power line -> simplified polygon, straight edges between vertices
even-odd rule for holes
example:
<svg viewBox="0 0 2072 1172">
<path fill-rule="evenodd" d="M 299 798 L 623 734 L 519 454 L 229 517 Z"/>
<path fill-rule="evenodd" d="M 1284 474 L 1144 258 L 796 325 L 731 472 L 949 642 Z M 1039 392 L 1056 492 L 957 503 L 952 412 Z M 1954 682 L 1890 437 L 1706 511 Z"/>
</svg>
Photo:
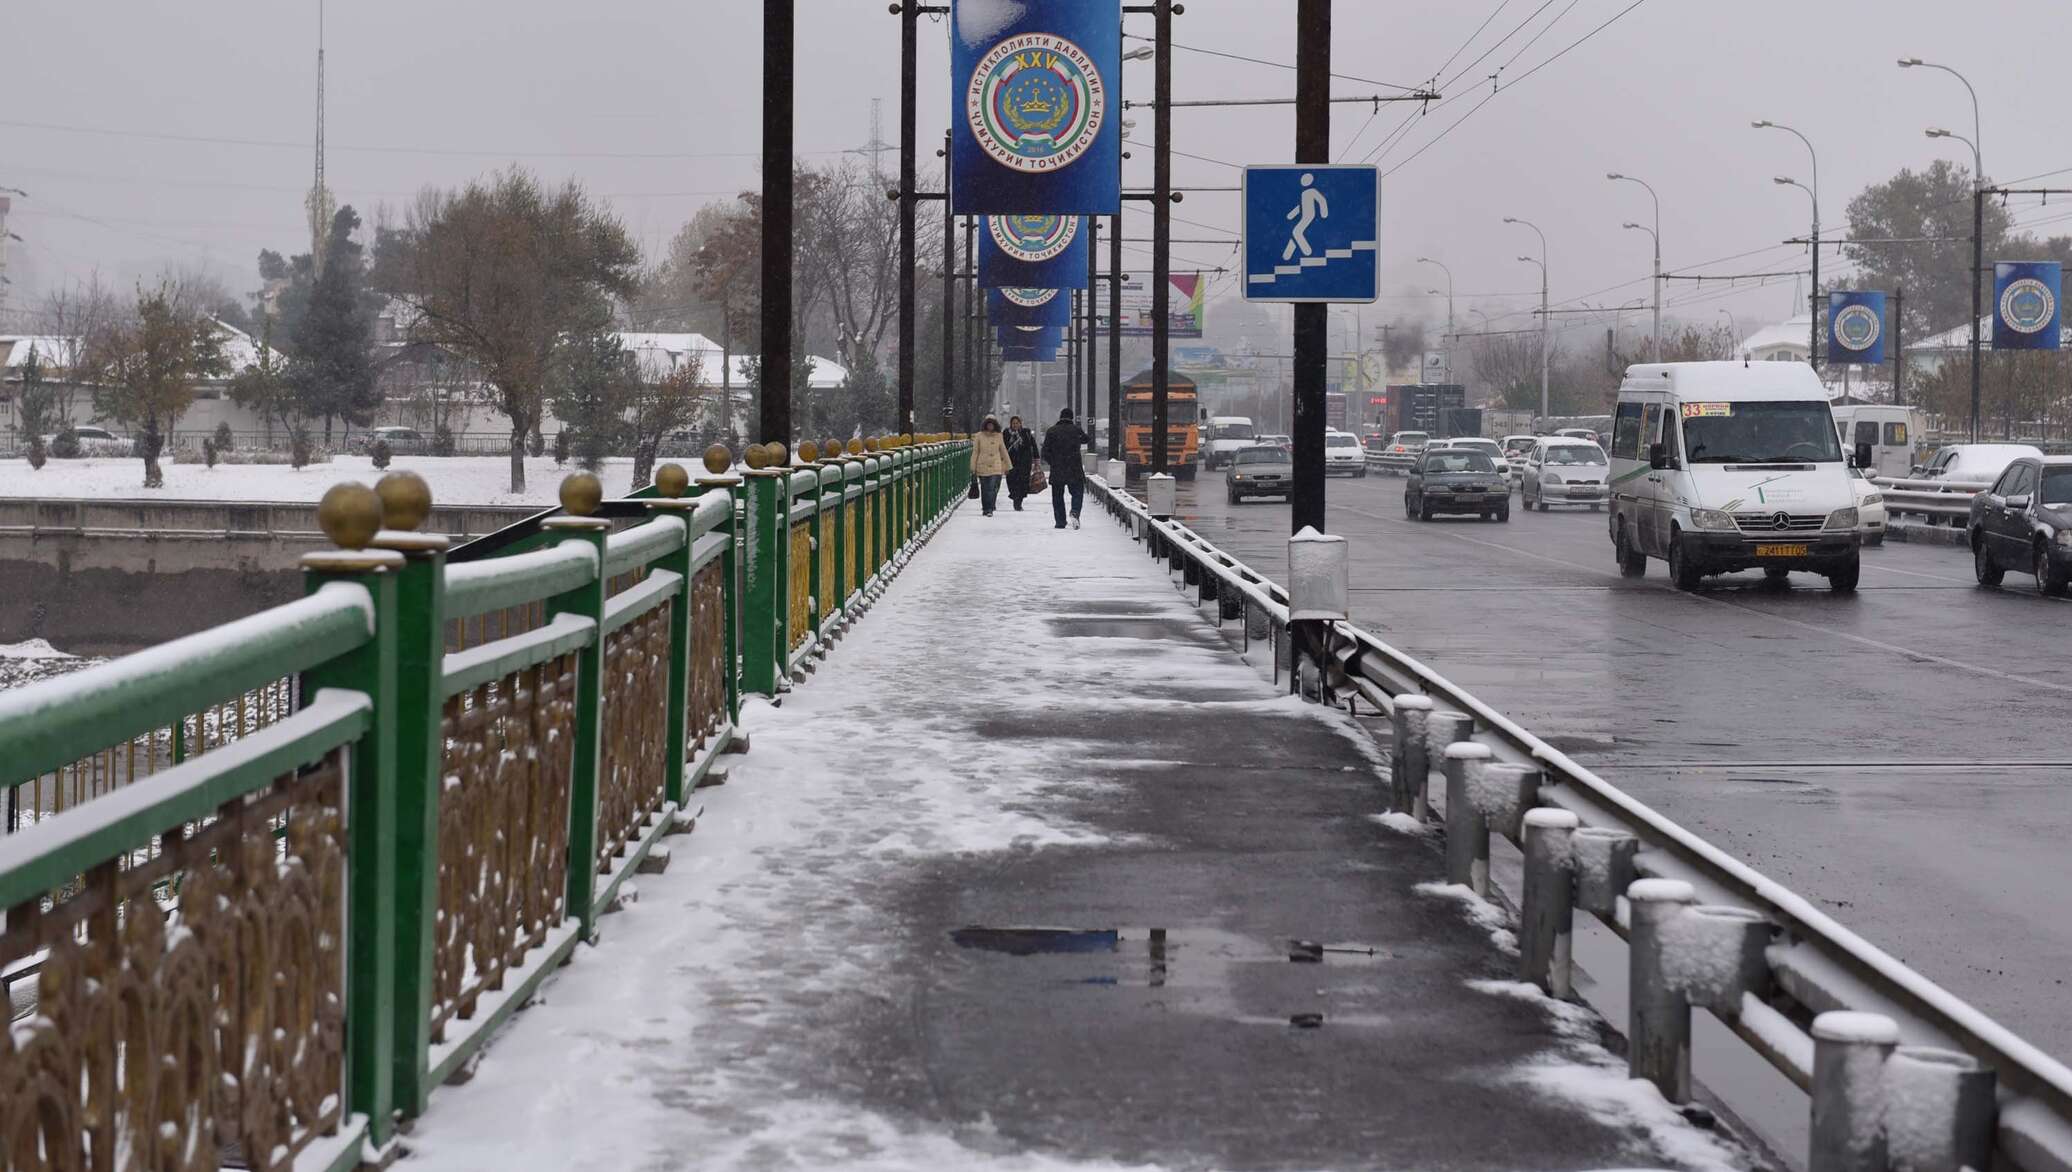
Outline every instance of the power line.
<svg viewBox="0 0 2072 1172">
<path fill-rule="evenodd" d="M 1295 65 L 1174 42 L 1170 46 L 1175 49 L 1291 71 L 1296 69 Z M 1382 81 L 1334 72 L 1328 75 L 1334 79 L 1349 81 L 1409 92 L 1416 92 L 1420 87 Z M 1136 34 L 1124 34 L 1126 39 L 1156 43 L 1154 38 Z"/>
</svg>

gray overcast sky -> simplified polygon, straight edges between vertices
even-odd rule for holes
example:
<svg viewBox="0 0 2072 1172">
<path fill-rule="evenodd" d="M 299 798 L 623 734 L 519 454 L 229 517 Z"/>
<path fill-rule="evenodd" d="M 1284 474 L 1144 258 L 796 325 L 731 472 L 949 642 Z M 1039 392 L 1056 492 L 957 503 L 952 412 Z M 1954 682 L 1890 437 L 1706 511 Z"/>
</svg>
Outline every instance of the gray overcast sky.
<svg viewBox="0 0 2072 1172">
<path fill-rule="evenodd" d="M 1377 160 L 1387 168 L 1382 248 L 1388 299 L 1367 321 L 1401 312 L 1443 317 L 1444 305 L 1403 298 L 1440 281 L 1416 256 L 1434 255 L 1452 266 L 1461 310 L 1525 307 L 1538 287 L 1536 270 L 1515 260 L 1538 242 L 1502 216 L 1534 218 L 1549 236 L 1554 298 L 1614 303 L 1647 296 L 1648 239 L 1619 225 L 1650 214 L 1645 191 L 1602 178 L 1611 169 L 1647 178 L 1661 195 L 1665 265 L 1672 269 L 1769 246 L 1806 230 L 1805 195 L 1770 183 L 1776 173 L 1808 178 L 1805 151 L 1790 135 L 1748 128 L 1759 116 L 1798 126 L 1819 147 L 1825 223 L 1839 229 L 1849 196 L 1898 169 L 1968 152 L 1921 135 L 1931 123 L 1970 133 L 1972 108 L 1957 78 L 1893 64 L 1909 54 L 1959 67 L 1980 90 L 1988 173 L 2005 180 L 2072 166 L 2072 106 L 2062 101 L 2056 56 L 2072 39 L 2072 4 L 2059 0 L 1649 0 L 1485 105 L 1491 71 L 1514 80 L 1621 12 L 1632 0 L 1338 0 L 1333 53 L 1338 71 L 1403 84 L 1423 82 L 1497 9 L 1449 71 L 1458 71 L 1537 11 L 1539 16 L 1482 60 Z M 577 5 L 530 0 L 332 0 L 329 16 L 329 178 L 340 199 L 366 210 L 429 183 L 450 185 L 514 160 L 605 194 L 652 252 L 704 201 L 755 184 L 760 121 L 760 4 L 750 0 L 607 0 Z M 257 249 L 306 250 L 301 197 L 310 180 L 316 0 L 216 0 L 197 6 L 138 0 L 17 0 L 8 7 L 8 64 L 0 74 L 0 184 L 28 191 L 10 222 L 11 305 L 95 269 L 121 284 L 170 264 L 206 264 L 240 290 L 254 287 Z M 897 22 L 881 0 L 800 0 L 798 147 L 812 161 L 868 141 L 871 98 L 885 99 L 885 138 L 897 141 Z M 1179 43 L 1292 63 L 1294 0 L 1192 0 L 1175 24 Z M 1175 149 L 1234 163 L 1284 161 L 1291 155 L 1292 111 L 1284 108 L 1179 112 Z M 1292 72 L 1183 51 L 1176 56 L 1176 97 L 1289 96 Z M 944 24 L 929 22 L 923 32 L 921 142 L 939 143 L 949 107 Z M 1749 327 L 1788 314 L 1789 281 L 1692 302 L 1682 314 L 1709 322 L 1724 307 Z M 1235 195 L 1190 195 L 1179 216 L 1234 230 Z M 1711 271 L 1802 268 L 1804 249 L 1773 247 Z M 1229 166 L 1180 158 L 1180 184 L 1233 186 Z M 1357 162 L 1404 117 L 1403 107 L 1385 107 L 1347 156 Z M 1371 110 L 1336 106 L 1334 141 L 1344 150 Z M 1150 63 L 1127 65 L 1126 96 L 1149 97 Z M 1230 249 L 1191 244 L 1174 250 L 1188 261 L 1227 262 Z M 176 141 L 131 134 L 287 142 L 292 146 Z M 1131 185 L 1149 185 L 1148 148 L 1127 165 Z M 1476 113 L 1410 162 L 1405 160 L 1472 108 Z M 1340 81 L 1339 94 L 1370 94 L 1374 87 Z M 1132 234 L 1148 234 L 1148 216 L 1131 212 Z M 1129 32 L 1149 34 L 1149 18 L 1129 17 Z"/>
</svg>

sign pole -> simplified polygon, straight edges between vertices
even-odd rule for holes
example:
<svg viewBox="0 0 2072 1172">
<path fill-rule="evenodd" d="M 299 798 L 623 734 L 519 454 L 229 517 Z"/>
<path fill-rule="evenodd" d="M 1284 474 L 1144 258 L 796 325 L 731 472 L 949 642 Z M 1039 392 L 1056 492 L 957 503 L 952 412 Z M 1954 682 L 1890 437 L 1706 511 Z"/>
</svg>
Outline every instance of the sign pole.
<svg viewBox="0 0 2072 1172">
<path fill-rule="evenodd" d="M 1086 359 L 1083 399 L 1085 409 L 1082 424 L 1087 436 L 1087 451 L 1098 451 L 1095 430 L 1098 370 L 1097 295 L 1097 267 L 1099 244 L 1099 218 L 1091 215 L 1084 218 L 1089 231 L 1086 289 L 1083 294 L 1085 351 Z"/>
<path fill-rule="evenodd" d="M 1892 391 L 1894 405 L 1904 405 L 1902 382 L 1904 349 L 1902 328 L 1904 296 L 1904 286 L 1897 286 L 1892 298 L 1892 306 L 1890 335 L 1892 340 L 1893 358 Z"/>
<path fill-rule="evenodd" d="M 1152 291 L 1152 430 L 1149 472 L 1153 474 L 1168 474 L 1169 422 L 1168 418 L 1170 243 L 1171 235 L 1171 143 L 1173 138 L 1171 85 L 1173 0 L 1157 0 L 1155 7 L 1155 73 L 1154 110 L 1157 123 L 1157 137 L 1154 153 L 1154 227 Z"/>
<path fill-rule="evenodd" d="M 1328 304 L 1304 303 L 1293 306 L 1293 420 L 1291 429 L 1293 476 L 1291 532 L 1312 528 L 1321 533 L 1326 531 L 1324 450 Z M 1298 0 L 1297 81 L 1295 161 L 1299 163 L 1329 163 L 1331 0 Z"/>
<path fill-rule="evenodd" d="M 957 320 L 955 309 L 956 271 L 956 246 L 955 219 L 949 187 L 952 180 L 948 177 L 954 169 L 946 163 L 943 228 L 943 298 L 941 318 L 941 378 L 942 416 L 946 424 L 951 414 L 955 381 L 955 351 Z M 951 132 L 945 130 L 943 156 L 949 160 L 952 145 Z"/>
<path fill-rule="evenodd" d="M 791 401 L 794 120 L 793 100 L 794 20 L 793 0 L 765 0 L 763 39 L 763 105 L 761 287 L 761 375 L 759 427 L 762 441 L 782 443 L 789 452 L 792 444 Z"/>
</svg>

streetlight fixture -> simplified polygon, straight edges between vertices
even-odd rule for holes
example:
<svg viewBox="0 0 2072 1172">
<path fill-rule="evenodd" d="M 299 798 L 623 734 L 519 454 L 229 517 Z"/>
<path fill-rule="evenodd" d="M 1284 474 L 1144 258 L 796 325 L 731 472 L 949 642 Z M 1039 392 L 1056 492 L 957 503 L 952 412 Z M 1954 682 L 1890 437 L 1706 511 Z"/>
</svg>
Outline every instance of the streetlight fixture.
<svg viewBox="0 0 2072 1172">
<path fill-rule="evenodd" d="M 1658 194 L 1646 181 L 1617 172 L 1611 172 L 1606 175 L 1607 180 L 1634 182 L 1644 187 L 1650 195 L 1654 210 L 1653 227 L 1649 232 L 1654 242 L 1653 291 L 1653 311 L 1651 349 L 1651 361 L 1661 362 L 1661 319 L 1663 275 L 1659 235 L 1660 229 L 1660 206 Z"/>
<path fill-rule="evenodd" d="M 1769 120 L 1756 120 L 1751 122 L 1751 127 L 1757 129 L 1778 129 L 1797 137 L 1808 150 L 1811 169 L 1811 185 L 1808 189 L 1813 198 L 1813 210 L 1811 239 L 1811 275 L 1812 295 L 1809 301 L 1809 364 L 1817 369 L 1819 365 L 1820 316 L 1818 309 L 1820 302 L 1819 272 L 1820 250 L 1819 188 L 1817 154 L 1810 140 L 1804 134 L 1792 127 Z"/>
<path fill-rule="evenodd" d="M 1818 209 L 1817 197 L 1812 188 L 1790 177 L 1778 176 L 1773 178 L 1775 185 L 1796 187 L 1807 193 L 1812 203 L 1814 219 L 1817 225 Z M 1813 319 L 1812 336 L 1809 340 L 1809 350 L 1808 363 L 1817 369 L 1819 314 L 1809 307 L 1809 315 Z M 1814 250 L 1815 284 L 1813 306 L 1818 305 L 1817 268 L 1818 248 L 1816 243 Z M 1817 242 L 1817 230 L 1814 238 Z"/>
<path fill-rule="evenodd" d="M 1717 312 L 1728 317 L 1730 331 L 1733 337 L 1733 350 L 1739 350 L 1741 339 L 1737 321 L 1730 309 L 1720 308 Z M 1729 359 L 1734 355 L 1730 352 Z"/>
<path fill-rule="evenodd" d="M 1931 129 L 1927 132 L 1930 138 L 1954 138 L 1971 146 L 1974 154 L 1974 219 L 1972 272 L 1971 355 L 1971 405 L 1970 438 L 1972 442 L 1979 442 L 1982 373 L 1980 320 L 1983 303 L 1982 273 L 1983 267 L 1983 200 L 1985 192 L 1981 146 L 1980 109 L 1975 88 L 1963 74 L 1949 66 L 1928 62 L 1916 57 L 1898 59 L 1899 68 L 1928 68 L 1951 74 L 1963 83 L 1971 99 L 1974 115 L 1974 134 L 1969 141 L 1945 130 Z"/>
<path fill-rule="evenodd" d="M 1140 46 L 1122 53 L 1122 60 L 1126 61 L 1147 60 L 1154 56 L 1154 49 L 1150 46 Z"/>
<path fill-rule="evenodd" d="M 1450 270 L 1446 265 L 1432 258 L 1422 256 L 1415 259 L 1417 263 L 1428 264 L 1440 268 L 1446 279 L 1446 289 L 1445 294 L 1448 303 L 1447 340 L 1446 347 L 1449 377 L 1453 372 L 1452 353 L 1455 342 L 1454 336 L 1455 328 L 1453 280 Z M 1429 291 L 1431 295 L 1438 295 L 1439 291 L 1435 289 Z"/>
<path fill-rule="evenodd" d="M 1541 257 L 1537 260 L 1522 255 L 1519 259 L 1539 266 L 1542 276 L 1541 303 L 1541 349 L 1540 416 L 1543 420 L 1550 417 L 1549 371 L 1550 361 L 1550 325 L 1549 284 L 1547 264 L 1547 242 L 1543 231 L 1535 224 L 1522 218 L 1504 217 L 1503 223 L 1518 224 L 1531 228 L 1539 238 L 1542 246 Z"/>
</svg>

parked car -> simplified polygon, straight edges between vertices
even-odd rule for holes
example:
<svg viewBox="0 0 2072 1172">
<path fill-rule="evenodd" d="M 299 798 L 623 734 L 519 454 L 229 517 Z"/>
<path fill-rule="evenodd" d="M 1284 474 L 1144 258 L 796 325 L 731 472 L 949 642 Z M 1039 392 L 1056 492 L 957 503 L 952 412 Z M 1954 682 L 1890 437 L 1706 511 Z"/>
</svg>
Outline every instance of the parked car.
<svg viewBox="0 0 2072 1172">
<path fill-rule="evenodd" d="M 1429 433 L 1421 431 L 1398 431 L 1391 436 L 1385 446 L 1377 455 L 1377 461 L 1385 471 L 1407 473 L 1416 463 L 1418 458 L 1430 441 Z"/>
<path fill-rule="evenodd" d="M 1521 482 L 1523 469 L 1527 460 L 1540 437 L 1532 434 L 1514 434 L 1503 437 L 1501 443 L 1511 483 L 1515 487 Z"/>
<path fill-rule="evenodd" d="M 1870 474 L 1863 469 L 1851 467 L 1849 473 L 1856 494 L 1861 541 L 1864 546 L 1879 546 L 1884 543 L 1888 518 L 1888 513 L 1882 492 L 1869 479 Z"/>
<path fill-rule="evenodd" d="M 1501 522 L 1508 520 L 1510 502 L 1508 481 L 1487 453 L 1466 449 L 1435 448 L 1422 453 L 1407 475 L 1404 497 L 1406 517 L 1426 522 L 1439 513 L 1470 513 Z"/>
<path fill-rule="evenodd" d="M 1226 466 L 1226 496 L 1231 505 L 1241 504 L 1248 497 L 1267 495 L 1291 496 L 1293 484 L 1292 457 L 1286 449 L 1276 445 L 1257 445 L 1236 450 Z"/>
<path fill-rule="evenodd" d="M 1604 450 L 1594 441 L 1546 436 L 1536 444 L 1521 473 L 1520 488 L 1520 507 L 1546 512 L 1554 504 L 1588 505 L 1592 511 L 1600 511 L 1608 496 L 1609 462 Z"/>
<path fill-rule="evenodd" d="M 1325 475 L 1346 474 L 1356 478 L 1365 478 L 1367 467 L 1367 458 L 1358 438 L 1351 433 L 1327 429 L 1325 437 Z"/>
<path fill-rule="evenodd" d="M 2010 463 L 1993 485 L 1973 496 L 1967 529 L 1978 583 L 1989 586 L 1999 584 L 2007 570 L 2032 573 L 2041 594 L 2063 596 L 2072 577 L 2072 456 L 2022 457 Z"/>
<path fill-rule="evenodd" d="M 368 429 L 355 435 L 351 442 L 351 450 L 363 454 L 371 453 L 377 442 L 386 440 L 392 455 L 421 455 L 430 452 L 430 439 L 417 429 L 400 426 L 383 426 Z"/>
<path fill-rule="evenodd" d="M 1956 444 L 1944 446 L 1936 451 L 1927 464 L 1916 470 L 1916 479 L 1938 479 L 1956 482 L 1989 483 L 1996 481 L 2013 461 L 2024 458 L 2039 459 L 2044 455 L 2039 448 L 2024 444 Z"/>
</svg>

